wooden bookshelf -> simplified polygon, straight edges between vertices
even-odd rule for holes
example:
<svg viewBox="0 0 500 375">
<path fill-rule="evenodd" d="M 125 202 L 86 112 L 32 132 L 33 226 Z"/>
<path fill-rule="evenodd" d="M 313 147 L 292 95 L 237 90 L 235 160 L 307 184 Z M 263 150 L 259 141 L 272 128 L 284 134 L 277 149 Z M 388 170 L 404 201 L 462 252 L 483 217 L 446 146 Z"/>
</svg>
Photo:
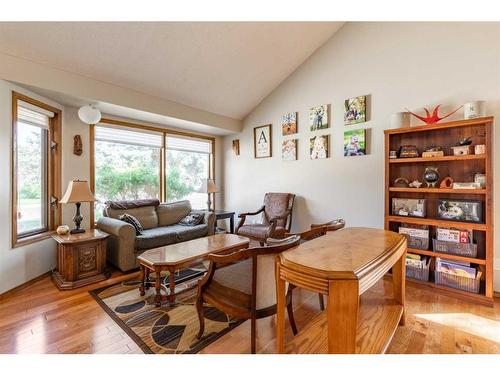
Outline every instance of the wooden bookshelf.
<svg viewBox="0 0 500 375">
<path fill-rule="evenodd" d="M 408 248 L 408 252 L 428 256 L 431 260 L 431 276 L 428 282 L 408 279 L 410 282 L 438 289 L 448 294 L 486 304 L 493 305 L 493 202 L 492 131 L 493 117 L 486 117 L 477 119 L 457 121 L 433 125 L 425 125 L 411 128 L 391 129 L 385 131 L 385 226 L 387 230 L 397 231 L 402 223 L 427 225 L 433 239 L 437 227 L 472 229 L 474 241 L 478 247 L 478 254 L 477 258 L 432 252 L 432 240 L 430 238 L 428 251 Z M 452 260 L 469 262 L 482 271 L 480 294 L 475 294 L 433 283 L 435 257 Z M 483 218 L 481 222 L 462 222 L 443 220 L 437 217 L 437 200 L 442 198 L 481 201 Z M 484 173 L 486 177 L 486 189 L 453 189 L 427 188 L 422 176 L 426 167 L 437 166 L 440 177 L 437 186 L 442 179 L 449 176 L 457 182 L 472 182 L 474 173 Z M 392 215 L 392 198 L 405 198 L 426 199 L 426 218 Z M 420 154 L 427 148 L 434 146 L 441 146 L 445 155 L 441 157 L 389 159 L 389 150 L 398 150 L 400 145 L 416 145 Z M 451 149 L 459 140 L 470 136 L 473 137 L 473 145 L 482 144 L 486 145 L 486 153 L 478 155 L 454 156 Z M 411 181 L 417 179 L 424 183 L 421 188 L 396 187 L 392 185 L 399 176 Z"/>
</svg>

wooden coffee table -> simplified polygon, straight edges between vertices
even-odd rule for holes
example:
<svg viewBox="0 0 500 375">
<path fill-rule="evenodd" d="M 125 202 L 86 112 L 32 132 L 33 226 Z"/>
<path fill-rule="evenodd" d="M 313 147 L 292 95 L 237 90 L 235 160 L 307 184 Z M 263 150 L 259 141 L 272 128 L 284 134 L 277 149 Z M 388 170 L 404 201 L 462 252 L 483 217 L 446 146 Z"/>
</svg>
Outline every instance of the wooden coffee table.
<svg viewBox="0 0 500 375">
<path fill-rule="evenodd" d="M 165 297 L 171 305 L 175 303 L 175 279 L 174 275 L 175 271 L 182 269 L 197 263 L 207 258 L 209 254 L 218 253 L 228 253 L 248 248 L 250 242 L 248 238 L 232 234 L 218 234 L 184 242 L 160 247 L 143 252 L 138 258 L 141 272 L 140 295 L 144 295 L 147 281 L 151 272 L 155 273 L 155 287 L 156 291 L 155 300 L 155 305 L 159 308 L 163 299 L 161 292 L 161 271 L 169 271 L 169 292 Z"/>
</svg>

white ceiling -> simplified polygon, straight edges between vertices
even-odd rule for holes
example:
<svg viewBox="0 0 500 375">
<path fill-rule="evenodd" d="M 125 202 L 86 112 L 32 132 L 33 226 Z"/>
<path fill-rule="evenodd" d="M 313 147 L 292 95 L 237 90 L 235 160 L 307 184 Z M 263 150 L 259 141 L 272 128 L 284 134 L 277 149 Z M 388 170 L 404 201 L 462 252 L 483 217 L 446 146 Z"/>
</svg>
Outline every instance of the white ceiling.
<svg viewBox="0 0 500 375">
<path fill-rule="evenodd" d="M 242 119 L 262 100 L 342 26 L 342 22 L 136 22 L 129 23 L 111 22 L 48 22 L 44 23 L 34 22 L 17 23 L 3 22 L 0 26 L 0 52 L 33 61 L 98 80 L 236 119 Z"/>
</svg>

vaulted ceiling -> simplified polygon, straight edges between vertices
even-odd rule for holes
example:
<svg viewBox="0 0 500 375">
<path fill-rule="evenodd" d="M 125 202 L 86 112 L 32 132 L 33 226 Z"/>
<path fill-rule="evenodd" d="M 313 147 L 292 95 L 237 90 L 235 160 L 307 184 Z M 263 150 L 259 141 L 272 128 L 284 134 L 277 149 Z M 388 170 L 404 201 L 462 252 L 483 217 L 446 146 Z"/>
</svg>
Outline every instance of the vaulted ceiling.
<svg viewBox="0 0 500 375">
<path fill-rule="evenodd" d="M 243 118 L 342 26 L 341 22 L 157 22 L 152 23 L 140 22 L 125 23 L 115 22 L 46 22 L 8 23 L 0 23 L 0 52 L 111 84 L 190 106 L 202 110 L 236 119 Z"/>
</svg>

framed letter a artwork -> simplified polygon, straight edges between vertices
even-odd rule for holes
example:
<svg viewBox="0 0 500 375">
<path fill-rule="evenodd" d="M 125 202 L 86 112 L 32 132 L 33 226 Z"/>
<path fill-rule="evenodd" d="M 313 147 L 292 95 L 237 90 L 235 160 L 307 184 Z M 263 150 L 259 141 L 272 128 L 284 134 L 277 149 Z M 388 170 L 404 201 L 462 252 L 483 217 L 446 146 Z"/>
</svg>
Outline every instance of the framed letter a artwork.
<svg viewBox="0 0 500 375">
<path fill-rule="evenodd" d="M 272 125 L 270 124 L 254 128 L 254 150 L 255 158 L 266 158 L 272 156 Z"/>
</svg>

